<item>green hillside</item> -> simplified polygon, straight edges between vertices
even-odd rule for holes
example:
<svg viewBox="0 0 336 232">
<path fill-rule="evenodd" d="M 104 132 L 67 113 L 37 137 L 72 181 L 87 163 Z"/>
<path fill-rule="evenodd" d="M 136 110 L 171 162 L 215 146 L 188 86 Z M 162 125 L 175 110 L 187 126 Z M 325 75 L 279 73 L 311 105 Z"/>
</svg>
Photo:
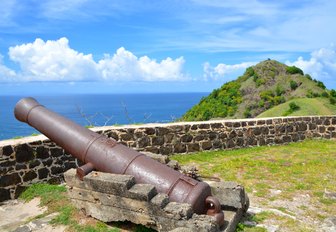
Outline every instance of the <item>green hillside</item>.
<svg viewBox="0 0 336 232">
<path fill-rule="evenodd" d="M 292 99 L 303 98 L 307 98 L 307 105 L 309 100 L 317 98 L 324 102 L 324 106 L 330 110 L 330 112 L 334 112 L 331 104 L 327 104 L 327 102 L 336 103 L 336 90 L 329 91 L 321 81 L 314 80 L 309 74 L 304 74 L 302 70 L 294 66 L 289 66 L 274 60 L 266 60 L 246 69 L 245 73 L 233 81 L 226 83 L 219 88 L 214 90 L 209 96 L 202 98 L 200 102 L 194 106 L 183 115 L 181 119 L 185 121 L 206 120 L 217 118 L 242 118 L 255 117 L 275 107 L 284 103 L 288 103 Z M 302 104 L 302 111 L 288 112 L 295 114 L 300 112 L 306 115 L 311 113 L 303 110 L 306 107 Z M 280 109 L 279 113 L 283 113 Z M 280 115 L 272 115 L 275 116 L 282 116 Z M 318 111 L 316 114 L 320 114 Z"/>
<path fill-rule="evenodd" d="M 335 115 L 336 113 L 336 105 L 332 105 L 329 100 L 330 99 L 324 98 L 300 98 L 296 99 L 293 99 L 287 102 L 274 107 L 262 113 L 257 116 L 259 118 L 266 117 L 289 116 L 293 116 L 316 115 Z M 287 114 L 287 113 L 290 108 L 289 104 L 293 102 L 300 107 L 296 110 L 291 113 Z"/>
</svg>

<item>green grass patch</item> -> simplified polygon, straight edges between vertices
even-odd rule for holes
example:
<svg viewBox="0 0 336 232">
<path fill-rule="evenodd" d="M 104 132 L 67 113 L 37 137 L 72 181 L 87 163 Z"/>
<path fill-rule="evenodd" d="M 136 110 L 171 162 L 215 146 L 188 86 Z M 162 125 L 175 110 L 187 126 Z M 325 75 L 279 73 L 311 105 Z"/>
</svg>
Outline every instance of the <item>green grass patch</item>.
<svg viewBox="0 0 336 232">
<path fill-rule="evenodd" d="M 328 98 L 296 98 L 274 107 L 264 112 L 257 116 L 257 118 L 270 117 L 276 117 L 284 115 L 285 116 L 295 116 L 318 115 L 335 115 L 336 113 L 336 106 L 331 104 L 330 103 Z M 290 111 L 290 104 L 292 104 L 295 103 L 299 108 L 300 109 Z"/>
<path fill-rule="evenodd" d="M 276 200 L 287 200 L 292 201 L 295 196 L 308 194 L 310 198 L 310 204 L 314 204 L 318 209 L 330 215 L 336 215 L 336 200 L 326 199 L 323 195 L 325 189 L 331 192 L 336 192 L 336 144 L 335 140 L 306 140 L 306 141 L 279 146 L 246 148 L 237 150 L 203 152 L 187 155 L 174 155 L 172 158 L 184 165 L 193 165 L 197 167 L 201 175 L 206 176 L 216 176 L 226 181 L 235 181 L 243 185 L 248 193 L 258 197 L 265 203 Z M 306 215 L 316 215 L 316 220 L 320 220 L 315 212 L 308 207 L 303 209 Z M 273 195 L 270 189 L 281 190 L 281 194 Z"/>
</svg>

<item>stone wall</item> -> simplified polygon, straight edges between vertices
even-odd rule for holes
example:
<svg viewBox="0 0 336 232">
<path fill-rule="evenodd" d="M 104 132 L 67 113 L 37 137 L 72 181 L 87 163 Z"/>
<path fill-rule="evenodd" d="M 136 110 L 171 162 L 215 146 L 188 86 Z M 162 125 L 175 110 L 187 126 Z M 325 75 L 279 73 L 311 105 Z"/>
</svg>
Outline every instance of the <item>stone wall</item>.
<svg viewBox="0 0 336 232">
<path fill-rule="evenodd" d="M 307 138 L 336 138 L 336 116 L 312 116 L 310 117 L 290 117 L 257 119 L 223 120 L 200 122 L 188 122 L 178 123 L 133 125 L 125 126 L 92 128 L 96 132 L 105 134 L 128 146 L 140 151 L 146 151 L 168 155 L 174 153 L 188 153 L 202 151 L 225 149 L 233 149 L 245 147 L 280 144 L 301 141 Z M 62 178 L 64 172 L 79 165 L 79 162 L 45 137 L 41 136 L 29 137 L 23 139 L 0 141 L 0 201 L 17 197 L 25 187 L 33 183 L 44 181 L 56 181 Z"/>
</svg>

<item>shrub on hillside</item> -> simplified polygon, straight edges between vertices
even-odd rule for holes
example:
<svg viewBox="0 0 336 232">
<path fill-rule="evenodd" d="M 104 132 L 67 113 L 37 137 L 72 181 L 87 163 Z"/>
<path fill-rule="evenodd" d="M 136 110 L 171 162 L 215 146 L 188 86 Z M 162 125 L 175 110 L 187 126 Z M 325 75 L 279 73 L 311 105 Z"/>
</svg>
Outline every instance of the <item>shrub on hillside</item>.
<svg viewBox="0 0 336 232">
<path fill-rule="evenodd" d="M 299 74 L 304 75 L 303 71 L 299 68 L 295 66 L 289 66 L 286 68 L 286 72 L 290 74 Z"/>
<path fill-rule="evenodd" d="M 326 89 L 326 87 L 323 82 L 319 81 L 317 81 L 317 86 L 323 88 L 321 89 Z"/>
<path fill-rule="evenodd" d="M 330 94 L 331 96 L 336 98 L 336 91 L 333 89 L 331 89 Z"/>
<path fill-rule="evenodd" d="M 328 98 L 329 96 L 329 95 L 327 91 L 323 91 L 321 95 L 323 97 Z"/>
<path fill-rule="evenodd" d="M 306 97 L 310 98 L 314 98 L 322 96 L 320 94 L 312 91 L 313 90 L 308 90 L 306 96 Z"/>
<path fill-rule="evenodd" d="M 307 79 L 312 80 L 312 77 L 308 74 L 303 75 L 307 78 Z"/>
<path fill-rule="evenodd" d="M 284 94 L 285 92 L 283 88 L 281 87 L 283 86 L 277 85 L 275 91 L 277 96 L 280 96 Z"/>
<path fill-rule="evenodd" d="M 330 104 L 335 105 L 336 103 L 336 98 L 332 97 L 329 98 Z"/>
<path fill-rule="evenodd" d="M 244 116 L 244 118 L 251 118 L 252 116 L 250 109 L 246 109 L 243 114 Z"/>
<path fill-rule="evenodd" d="M 266 80 L 265 82 L 265 79 L 259 78 L 256 80 L 256 87 L 258 87 L 264 84 L 265 84 Z"/>
<path fill-rule="evenodd" d="M 289 103 L 289 108 L 283 115 L 283 116 L 287 116 L 293 113 L 294 112 L 299 110 L 300 108 L 301 107 L 294 102 L 290 102 L 292 103 Z"/>
<path fill-rule="evenodd" d="M 254 76 L 255 72 L 253 68 L 251 67 L 250 67 L 246 69 L 245 74 L 245 75 L 250 76 L 248 77 Z"/>
<path fill-rule="evenodd" d="M 291 90 L 295 90 L 298 86 L 298 83 L 296 81 L 292 80 L 290 82 L 290 86 Z"/>
</svg>

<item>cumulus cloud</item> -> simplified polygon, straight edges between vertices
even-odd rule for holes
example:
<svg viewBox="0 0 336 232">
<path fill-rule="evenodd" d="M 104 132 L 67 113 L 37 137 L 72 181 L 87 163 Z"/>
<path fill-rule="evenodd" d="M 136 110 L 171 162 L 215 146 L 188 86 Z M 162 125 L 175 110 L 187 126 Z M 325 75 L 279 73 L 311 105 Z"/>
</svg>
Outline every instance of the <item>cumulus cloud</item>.
<svg viewBox="0 0 336 232">
<path fill-rule="evenodd" d="M 178 58 L 174 60 L 169 57 L 159 63 L 155 60 L 148 58 L 150 57 L 144 56 L 139 58 L 130 52 L 121 47 L 117 51 L 111 58 L 108 54 L 104 58 L 98 62 L 98 68 L 101 72 L 104 79 L 109 80 L 119 80 L 117 79 L 126 80 L 136 80 L 139 78 L 145 81 L 171 81 L 182 80 L 186 78 L 182 72 L 182 68 L 184 63 L 184 58 L 182 57 Z"/>
<path fill-rule="evenodd" d="M 206 79 L 212 79 L 216 80 L 223 77 L 228 79 L 235 78 L 240 75 L 244 72 L 246 68 L 256 64 L 255 62 L 245 62 L 238 64 L 234 64 L 232 65 L 221 63 L 214 67 L 210 65 L 211 64 L 207 62 L 203 65 L 204 77 Z"/>
<path fill-rule="evenodd" d="M 9 73 L 14 75 L 18 80 L 31 81 L 97 81 L 101 80 L 110 81 L 127 81 L 131 80 L 138 81 L 174 81 L 185 80 L 187 77 L 183 73 L 184 57 L 176 58 L 175 60 L 169 57 L 159 62 L 146 56 L 138 57 L 131 52 L 122 47 L 117 50 L 114 55 L 106 54 L 103 59 L 96 62 L 91 54 L 84 54 L 70 48 L 68 38 L 61 38 L 58 40 L 52 40 L 44 41 L 41 39 L 37 39 L 32 43 L 24 44 L 9 48 L 9 58 L 20 66 L 18 74 L 0 64 L 0 74 Z"/>
<path fill-rule="evenodd" d="M 310 54 L 310 58 L 306 60 L 302 57 L 299 57 L 296 61 L 292 62 L 287 61 L 286 64 L 289 65 L 294 65 L 300 68 L 306 73 L 310 74 L 314 78 L 324 81 L 332 80 L 335 81 L 336 73 L 336 53 L 334 49 L 330 48 L 329 49 L 325 48 L 318 49 L 320 50 L 315 51 Z"/>
<path fill-rule="evenodd" d="M 20 65 L 22 73 L 22 77 L 27 80 L 41 81 L 45 80 L 50 81 L 67 81 L 90 80 L 97 78 L 96 63 L 94 62 L 91 54 L 85 55 L 74 50 L 69 47 L 68 41 L 66 38 L 62 38 L 56 41 L 44 41 L 40 39 L 36 39 L 33 43 L 31 43 L 10 47 L 9 54 L 10 59 L 16 62 Z"/>
</svg>

